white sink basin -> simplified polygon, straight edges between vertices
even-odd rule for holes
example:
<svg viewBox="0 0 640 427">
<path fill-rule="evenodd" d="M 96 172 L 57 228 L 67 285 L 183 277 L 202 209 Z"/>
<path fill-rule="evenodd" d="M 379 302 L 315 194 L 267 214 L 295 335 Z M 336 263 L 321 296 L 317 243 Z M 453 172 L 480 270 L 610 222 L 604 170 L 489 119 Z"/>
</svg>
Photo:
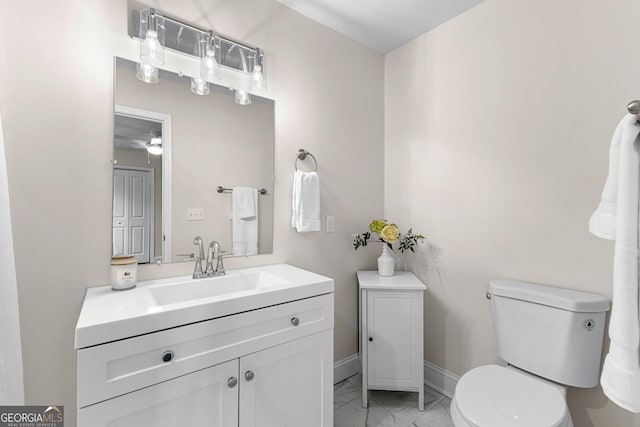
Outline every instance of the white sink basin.
<svg viewBox="0 0 640 427">
<path fill-rule="evenodd" d="M 78 349 L 183 325 L 307 298 L 334 292 L 334 283 L 332 279 L 285 264 L 275 264 L 266 266 L 227 270 L 227 275 L 202 279 L 193 279 L 189 276 L 183 276 L 138 282 L 136 288 L 125 291 L 113 291 L 110 286 L 87 288 L 82 308 L 76 327 L 75 347 Z"/>
<path fill-rule="evenodd" d="M 181 282 L 158 286 L 154 287 L 150 287 L 150 292 L 159 305 L 168 305 L 181 303 L 194 300 L 222 297 L 226 295 L 251 291 L 263 290 L 285 284 L 285 280 L 268 272 L 262 271 L 256 272 L 232 274 L 201 279 L 193 279 L 187 282 Z"/>
</svg>

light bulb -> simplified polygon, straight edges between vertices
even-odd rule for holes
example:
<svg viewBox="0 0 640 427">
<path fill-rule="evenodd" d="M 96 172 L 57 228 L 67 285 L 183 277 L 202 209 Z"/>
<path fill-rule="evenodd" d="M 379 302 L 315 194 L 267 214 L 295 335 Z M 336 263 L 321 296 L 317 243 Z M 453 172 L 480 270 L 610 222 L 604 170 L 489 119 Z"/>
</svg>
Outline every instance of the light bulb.
<svg viewBox="0 0 640 427">
<path fill-rule="evenodd" d="M 251 89 L 254 91 L 262 91 L 264 88 L 264 83 L 265 81 L 261 65 L 255 65 L 254 68 L 251 79 Z"/>
<path fill-rule="evenodd" d="M 207 47 L 206 54 L 201 60 L 201 70 L 200 77 L 204 80 L 211 82 L 215 81 L 220 80 L 220 70 L 217 62 L 215 58 L 215 52 L 213 47 Z"/>
<path fill-rule="evenodd" d="M 191 90 L 194 94 L 201 95 L 206 95 L 210 93 L 209 83 L 206 81 L 202 79 L 198 78 L 192 78 L 191 81 Z"/>
<path fill-rule="evenodd" d="M 159 81 L 158 76 L 158 68 L 148 64 L 137 63 L 136 68 L 136 77 L 140 80 L 146 83 L 156 83 Z"/>
<path fill-rule="evenodd" d="M 158 37 L 157 31 L 149 29 L 145 34 L 145 38 L 141 40 L 140 53 L 141 62 L 158 67 L 164 64 L 164 48 Z"/>
</svg>

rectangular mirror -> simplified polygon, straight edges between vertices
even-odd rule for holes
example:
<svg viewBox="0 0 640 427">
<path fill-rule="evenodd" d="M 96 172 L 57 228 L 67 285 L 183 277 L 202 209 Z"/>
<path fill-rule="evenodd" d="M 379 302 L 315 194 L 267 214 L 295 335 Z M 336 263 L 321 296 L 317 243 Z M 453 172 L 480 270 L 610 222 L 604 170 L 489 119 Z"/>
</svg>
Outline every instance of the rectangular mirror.
<svg viewBox="0 0 640 427">
<path fill-rule="evenodd" d="M 136 63 L 116 57 L 115 63 L 113 204 L 112 215 L 112 255 L 134 255 L 140 263 L 180 261 L 196 251 L 192 241 L 199 234 L 207 243 L 215 239 L 228 254 L 247 255 L 240 249 L 248 239 L 250 248 L 257 232 L 257 254 L 272 253 L 274 150 L 275 133 L 274 114 L 274 101 L 253 95 L 251 105 L 239 105 L 234 102 L 234 93 L 225 87 L 210 84 L 210 94 L 203 96 L 191 93 L 191 78 L 160 70 L 159 81 L 153 85 L 136 79 Z M 236 220 L 236 228 L 232 223 L 233 213 L 231 192 L 234 187 L 248 187 L 265 190 L 265 194 L 257 193 L 256 218 L 246 217 L 254 223 L 246 229 L 244 221 Z M 220 193 L 217 187 L 228 189 Z"/>
</svg>

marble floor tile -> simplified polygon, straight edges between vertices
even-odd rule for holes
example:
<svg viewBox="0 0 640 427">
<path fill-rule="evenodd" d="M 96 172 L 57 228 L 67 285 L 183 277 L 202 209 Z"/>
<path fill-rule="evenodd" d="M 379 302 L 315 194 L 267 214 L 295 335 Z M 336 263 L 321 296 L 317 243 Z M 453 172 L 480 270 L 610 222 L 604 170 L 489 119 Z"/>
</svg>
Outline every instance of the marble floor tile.
<svg viewBox="0 0 640 427">
<path fill-rule="evenodd" d="M 342 381 L 334 386 L 334 410 L 335 410 L 361 396 L 361 387 L 356 385 L 349 381 Z"/>
<path fill-rule="evenodd" d="M 425 411 L 421 412 L 418 409 L 418 394 L 409 392 L 369 390 L 369 408 L 362 408 L 361 389 L 361 375 L 355 375 L 334 386 L 334 427 L 454 427 L 449 414 L 450 399 L 425 386 Z"/>
<path fill-rule="evenodd" d="M 438 402 L 427 410 L 418 418 L 413 421 L 410 427 L 455 427 L 451 419 L 448 408 L 441 402 Z"/>
</svg>

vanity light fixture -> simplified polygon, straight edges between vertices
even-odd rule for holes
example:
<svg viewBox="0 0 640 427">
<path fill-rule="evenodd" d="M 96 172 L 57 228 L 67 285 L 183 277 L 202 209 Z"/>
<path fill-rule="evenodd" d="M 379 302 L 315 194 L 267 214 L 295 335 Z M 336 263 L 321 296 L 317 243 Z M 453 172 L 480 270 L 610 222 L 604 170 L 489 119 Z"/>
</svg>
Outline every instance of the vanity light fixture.
<svg viewBox="0 0 640 427">
<path fill-rule="evenodd" d="M 251 77 L 251 90 L 255 92 L 263 92 L 265 89 L 265 80 L 264 76 L 262 72 L 263 62 L 263 54 L 258 48 L 256 55 L 254 59 L 253 71 Z"/>
<path fill-rule="evenodd" d="M 146 83 L 157 83 L 159 80 L 158 76 L 159 74 L 158 68 L 157 68 L 148 64 L 137 63 L 136 68 L 136 77 L 140 80 Z"/>
<path fill-rule="evenodd" d="M 210 92 L 209 83 L 206 81 L 200 78 L 191 78 L 191 89 L 192 93 L 199 95 L 203 95 L 201 96 L 208 95 Z"/>
<path fill-rule="evenodd" d="M 215 82 L 220 80 L 220 68 L 217 60 L 215 56 L 216 52 L 216 38 L 210 30 L 205 39 L 201 42 L 203 45 L 203 55 L 201 59 L 201 63 L 200 78 L 209 82 Z"/>
<path fill-rule="evenodd" d="M 150 83 L 158 82 L 158 68 L 164 64 L 164 49 L 168 48 L 195 58 L 200 62 L 200 75 L 192 78 L 191 89 L 195 94 L 204 95 L 209 94 L 209 84 L 222 81 L 222 69 L 228 86 L 235 91 L 234 99 L 238 104 L 247 105 L 251 103 L 251 93 L 257 94 L 265 92 L 265 79 L 264 54 L 261 49 L 248 46 L 215 34 L 209 30 L 204 30 L 160 14 L 153 9 L 132 10 L 133 24 L 130 28 L 130 36 L 140 39 L 140 60 L 137 76 L 140 80 Z"/>
<path fill-rule="evenodd" d="M 140 59 L 141 63 L 157 67 L 164 65 L 164 50 L 166 29 L 164 25 L 164 17 L 157 15 L 154 9 L 145 9 L 140 12 L 140 29 L 139 33 L 140 41 Z"/>
<path fill-rule="evenodd" d="M 161 142 L 162 142 L 161 138 L 156 137 L 151 139 L 149 143 L 147 145 L 147 150 L 149 154 L 156 155 L 161 155 L 163 150 L 162 151 L 162 147 Z"/>
<path fill-rule="evenodd" d="M 136 77 L 140 80 L 147 83 L 158 83 L 158 66 L 164 65 L 164 53 L 165 35 L 164 18 L 155 14 L 155 9 L 147 9 L 140 12 L 139 39 L 140 37 L 140 61 L 137 65 L 137 70 Z"/>
</svg>

